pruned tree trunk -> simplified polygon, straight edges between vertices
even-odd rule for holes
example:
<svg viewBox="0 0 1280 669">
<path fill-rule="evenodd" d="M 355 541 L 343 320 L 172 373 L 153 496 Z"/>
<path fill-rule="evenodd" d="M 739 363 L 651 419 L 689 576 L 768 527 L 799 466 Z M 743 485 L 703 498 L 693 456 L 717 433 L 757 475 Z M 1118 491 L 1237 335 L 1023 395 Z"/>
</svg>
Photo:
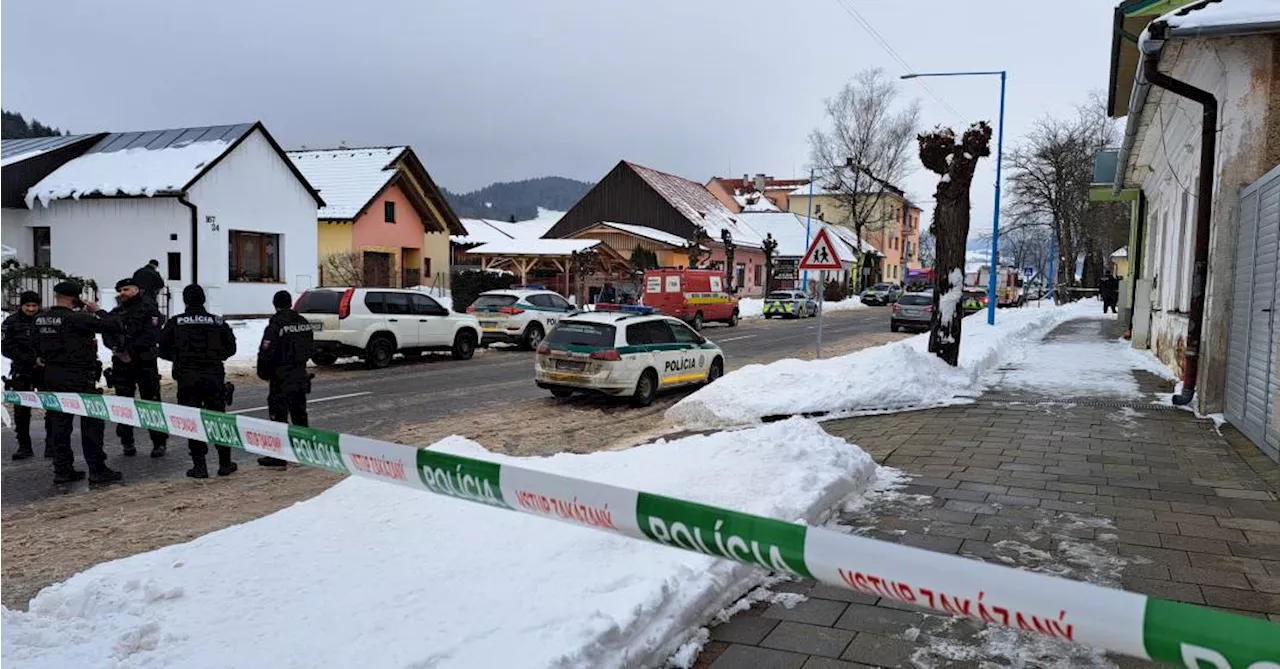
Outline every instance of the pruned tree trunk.
<svg viewBox="0 0 1280 669">
<path fill-rule="evenodd" d="M 958 144 L 952 129 L 940 127 L 918 137 L 920 159 L 925 168 L 941 176 L 935 192 L 935 211 L 931 229 L 936 239 L 935 281 L 929 350 L 953 367 L 958 365 L 963 313 L 961 302 L 964 278 L 965 250 L 970 224 L 970 186 L 978 159 L 990 155 L 991 128 L 985 121 L 970 125 Z"/>
</svg>

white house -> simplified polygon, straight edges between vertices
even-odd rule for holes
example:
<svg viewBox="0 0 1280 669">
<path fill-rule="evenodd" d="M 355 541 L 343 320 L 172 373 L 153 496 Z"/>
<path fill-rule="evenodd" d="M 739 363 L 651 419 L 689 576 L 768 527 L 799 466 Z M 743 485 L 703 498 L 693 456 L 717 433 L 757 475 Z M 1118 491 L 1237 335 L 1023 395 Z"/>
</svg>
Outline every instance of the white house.
<svg viewBox="0 0 1280 669">
<path fill-rule="evenodd" d="M 1113 192 L 1138 192 L 1136 230 L 1126 254 L 1136 285 L 1133 315 L 1134 346 L 1149 346 L 1158 357 L 1186 378 L 1202 413 L 1221 412 L 1273 459 L 1280 460 L 1280 361 L 1274 353 L 1280 345 L 1280 323 L 1276 323 L 1280 213 L 1276 204 L 1280 193 L 1280 108 L 1275 102 L 1280 94 L 1280 7 L 1270 0 L 1198 0 L 1152 20 L 1139 39 L 1136 72 L 1127 102 L 1112 112 L 1129 114 Z M 1197 236 L 1208 246 L 1203 284 L 1195 281 Z M 1206 152 L 1202 133 L 1207 117 L 1215 147 Z M 1194 304 L 1203 285 L 1203 317 L 1197 320 Z M 1204 203 L 1207 227 L 1198 229 L 1198 207 Z"/>
<path fill-rule="evenodd" d="M 6 196 L 2 217 L 3 245 L 12 247 L 23 264 L 46 264 L 75 275 L 93 278 L 106 290 L 151 259 L 156 259 L 174 297 L 173 312 L 181 311 L 180 288 L 195 282 L 206 288 L 210 310 L 227 314 L 270 314 L 272 294 L 281 289 L 296 291 L 314 286 L 317 263 L 317 210 L 324 202 L 260 123 L 234 125 L 98 135 L 82 149 L 61 145 L 62 157 L 50 160 L 48 151 L 4 142 L 3 174 Z M 10 190 L 25 189 L 19 202 Z"/>
</svg>

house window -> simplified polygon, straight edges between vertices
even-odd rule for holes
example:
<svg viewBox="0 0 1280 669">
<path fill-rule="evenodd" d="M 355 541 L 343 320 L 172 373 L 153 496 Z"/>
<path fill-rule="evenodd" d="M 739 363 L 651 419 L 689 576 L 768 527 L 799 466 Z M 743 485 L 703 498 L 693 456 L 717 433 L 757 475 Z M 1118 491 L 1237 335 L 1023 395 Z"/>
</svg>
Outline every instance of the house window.
<svg viewBox="0 0 1280 669">
<path fill-rule="evenodd" d="M 426 283 L 426 280 L 432 276 L 431 257 L 424 257 L 422 260 L 422 273 L 423 283 Z"/>
<path fill-rule="evenodd" d="M 167 274 L 166 279 L 173 281 L 181 281 L 181 252 L 168 252 L 167 257 Z"/>
<path fill-rule="evenodd" d="M 395 202 L 391 201 L 384 201 L 384 221 L 387 223 L 396 223 L 395 214 Z"/>
<path fill-rule="evenodd" d="M 741 289 L 745 282 L 746 268 L 745 264 L 738 263 L 740 264 L 736 264 L 736 268 L 734 285 L 735 289 Z"/>
<path fill-rule="evenodd" d="M 237 282 L 253 282 L 274 283 L 280 281 L 280 235 L 276 234 L 236 231 L 229 231 L 229 280 Z"/>
<path fill-rule="evenodd" d="M 822 216 L 822 204 L 815 204 L 813 207 L 814 216 Z"/>
<path fill-rule="evenodd" d="M 33 265 L 37 267 L 51 267 L 51 235 L 49 227 L 36 227 L 32 228 L 33 238 Z"/>
<path fill-rule="evenodd" d="M 754 281 L 755 285 L 760 286 L 764 285 L 764 265 L 757 265 L 754 269 Z"/>
</svg>

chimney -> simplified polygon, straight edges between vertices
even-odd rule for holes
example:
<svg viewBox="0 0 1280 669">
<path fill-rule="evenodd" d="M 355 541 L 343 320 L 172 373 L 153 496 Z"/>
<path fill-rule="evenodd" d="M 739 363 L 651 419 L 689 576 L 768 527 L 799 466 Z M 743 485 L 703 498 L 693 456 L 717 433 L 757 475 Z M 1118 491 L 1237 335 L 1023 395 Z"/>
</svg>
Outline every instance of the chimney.
<svg viewBox="0 0 1280 669">
<path fill-rule="evenodd" d="M 755 187 L 757 191 L 763 192 L 765 189 L 767 179 L 765 174 L 761 173 L 757 173 L 755 176 Z"/>
</svg>

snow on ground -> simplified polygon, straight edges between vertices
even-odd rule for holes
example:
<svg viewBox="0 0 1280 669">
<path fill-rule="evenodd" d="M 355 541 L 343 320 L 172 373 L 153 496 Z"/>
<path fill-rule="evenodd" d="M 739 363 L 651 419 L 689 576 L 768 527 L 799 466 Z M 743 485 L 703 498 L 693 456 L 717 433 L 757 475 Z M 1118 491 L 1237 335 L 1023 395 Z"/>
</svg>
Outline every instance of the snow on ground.
<svg viewBox="0 0 1280 669">
<path fill-rule="evenodd" d="M 792 359 L 744 366 L 676 403 L 665 414 L 676 425 L 707 427 L 755 423 L 768 416 L 823 412 L 844 412 L 943 404 L 982 393 L 984 375 L 1029 342 L 1034 342 L 1061 322 L 1096 314 L 1100 304 L 1095 300 L 1084 300 L 1070 305 L 1033 309 L 1025 308 L 999 311 L 995 327 L 985 325 L 985 311 L 965 319 L 959 367 L 952 368 L 927 351 L 928 334 L 834 358 L 806 361 Z"/>
<path fill-rule="evenodd" d="M 1031 351 L 1002 376 L 1000 384 L 1003 388 L 1049 397 L 1140 397 L 1139 387 L 1130 370 L 1147 371 L 1172 380 L 1177 380 L 1168 368 L 1149 353 L 1133 349 L 1130 342 L 1123 340 L 1098 340 L 1102 331 L 1117 316 L 1111 315 L 1075 323 L 1072 331 L 1059 340 L 1047 342 Z"/>
<path fill-rule="evenodd" d="M 38 667 L 418 666 L 440 669 L 482 667 L 606 667 L 659 665 L 695 636 L 697 628 L 765 579 L 757 568 L 580 527 L 353 477 L 312 499 L 257 520 L 208 534 L 193 541 L 102 564 L 44 590 L 32 600 L 28 612 L 3 609 L 0 659 L 15 666 Z M 793 419 L 746 430 L 662 441 L 622 451 L 523 460 L 490 454 L 470 440 L 452 436 L 432 446 L 437 450 L 631 487 L 774 517 L 818 522 L 847 495 L 863 493 L 875 476 L 876 466 L 867 453 L 827 434 L 813 421 Z"/>
<path fill-rule="evenodd" d="M 760 298 L 740 298 L 739 303 L 739 316 L 743 319 L 763 318 L 764 299 Z M 843 300 L 823 303 L 823 309 L 828 313 L 853 310 L 867 308 L 857 296 L 850 296 Z"/>
</svg>

